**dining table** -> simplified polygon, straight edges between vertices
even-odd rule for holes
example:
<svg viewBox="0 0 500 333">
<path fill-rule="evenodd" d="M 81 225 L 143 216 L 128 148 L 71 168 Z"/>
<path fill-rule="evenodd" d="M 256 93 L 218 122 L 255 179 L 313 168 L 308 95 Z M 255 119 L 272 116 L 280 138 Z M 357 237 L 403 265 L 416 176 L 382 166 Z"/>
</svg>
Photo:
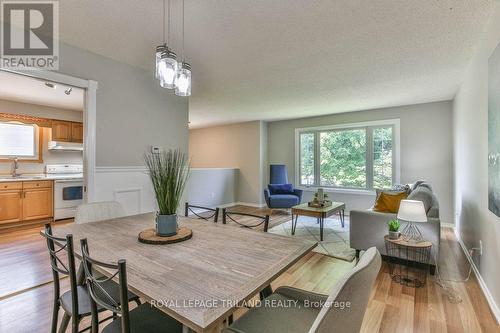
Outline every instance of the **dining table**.
<svg viewBox="0 0 500 333">
<path fill-rule="evenodd" d="M 230 224 L 215 223 L 203 220 L 186 217 L 178 217 L 179 226 L 192 229 L 192 237 L 182 242 L 162 245 L 140 243 L 137 236 L 141 231 L 155 226 L 155 213 L 148 213 L 89 223 L 53 226 L 54 236 L 63 237 L 68 234 L 73 234 L 75 256 L 81 260 L 80 239 L 87 238 L 90 256 L 104 262 L 116 262 L 120 259 L 126 259 L 128 288 L 146 301 L 182 323 L 185 331 L 204 332 L 212 331 L 223 323 L 232 313 L 270 285 L 270 283 L 312 250 L 318 244 L 313 241 L 267 233 Z M 104 268 L 100 273 L 111 276 L 116 272 Z"/>
</svg>

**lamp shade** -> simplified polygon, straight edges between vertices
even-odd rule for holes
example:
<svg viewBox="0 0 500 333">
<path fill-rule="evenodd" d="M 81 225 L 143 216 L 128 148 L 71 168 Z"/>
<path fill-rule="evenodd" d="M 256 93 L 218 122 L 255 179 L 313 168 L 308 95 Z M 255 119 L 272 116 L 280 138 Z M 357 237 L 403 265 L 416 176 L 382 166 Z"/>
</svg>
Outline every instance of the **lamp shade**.
<svg viewBox="0 0 500 333">
<path fill-rule="evenodd" d="M 401 200 L 397 217 L 398 219 L 411 222 L 427 222 L 427 218 L 423 202 L 415 200 Z"/>
</svg>

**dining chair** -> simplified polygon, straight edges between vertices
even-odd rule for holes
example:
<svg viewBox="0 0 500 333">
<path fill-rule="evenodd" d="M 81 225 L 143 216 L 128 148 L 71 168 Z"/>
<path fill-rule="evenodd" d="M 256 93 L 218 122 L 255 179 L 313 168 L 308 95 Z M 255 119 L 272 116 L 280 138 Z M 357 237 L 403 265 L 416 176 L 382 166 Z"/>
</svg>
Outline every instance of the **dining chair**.
<svg viewBox="0 0 500 333">
<path fill-rule="evenodd" d="M 194 215 L 200 219 L 206 220 L 207 221 L 213 218 L 214 223 L 217 223 L 220 209 L 218 207 L 214 208 L 205 207 L 196 205 L 192 205 L 187 202 L 185 204 L 185 217 L 189 217 L 189 212 L 190 212 Z M 195 209 L 201 209 L 205 211 L 209 211 L 214 213 L 207 216 L 202 215 L 194 210 Z"/>
<path fill-rule="evenodd" d="M 89 203 L 79 205 L 77 208 L 75 218 L 75 223 L 86 223 L 99 221 L 111 219 L 126 216 L 125 211 L 123 207 L 119 202 L 113 201 L 107 201 L 103 202 Z"/>
<path fill-rule="evenodd" d="M 130 311 L 128 302 L 126 302 L 128 289 L 127 285 L 126 262 L 124 259 L 118 260 L 117 264 L 99 261 L 91 257 L 89 252 L 87 239 L 80 239 L 83 259 L 83 266 L 88 294 L 90 299 L 92 319 L 92 333 L 99 333 L 98 311 L 99 307 L 103 308 L 110 311 L 117 317 L 113 321 L 103 328 L 102 333 L 156 333 L 160 332 L 171 333 L 183 332 L 183 325 L 157 308 L 148 303 L 144 303 L 139 305 Z M 119 292 L 119 298 L 118 300 L 108 293 L 105 286 L 109 281 L 117 277 L 118 278 Z M 95 274 L 95 268 L 115 271 L 108 277 L 99 276 Z"/>
<path fill-rule="evenodd" d="M 231 212 L 226 208 L 222 208 L 222 223 L 226 225 L 229 220 L 243 227 L 253 229 L 257 229 L 261 226 L 263 226 L 263 231 L 266 232 L 268 231 L 270 219 L 269 215 L 259 215 L 240 212 Z M 236 219 L 237 216 L 247 218 L 249 219 Z M 249 222 L 242 222 L 247 220 Z"/>
<path fill-rule="evenodd" d="M 381 256 L 376 248 L 372 247 L 366 251 L 354 268 L 349 272 L 334 286 L 329 295 L 318 294 L 290 287 L 280 287 L 270 296 L 266 298 L 262 306 L 253 308 L 239 318 L 231 325 L 221 332 L 226 333 L 302 333 L 306 332 L 313 333 L 339 332 L 346 333 L 358 333 L 361 327 L 371 290 L 381 266 Z"/>
<path fill-rule="evenodd" d="M 46 239 L 48 248 L 53 276 L 54 288 L 54 294 L 53 311 L 51 329 L 51 333 L 55 333 L 57 329 L 57 324 L 59 309 L 62 308 L 64 312 L 59 332 L 65 332 L 68 325 L 71 319 L 72 325 L 72 333 L 79 332 L 79 324 L 82 318 L 91 315 L 90 302 L 85 286 L 82 285 L 83 281 L 78 281 L 78 276 L 75 265 L 75 260 L 73 246 L 73 237 L 70 233 L 63 238 L 53 236 L 51 224 L 46 224 L 45 229 L 42 235 Z M 60 281 L 60 274 L 64 276 L 69 276 L 70 290 L 61 294 Z M 118 285 L 110 280 L 105 286 L 109 293 L 118 300 Z M 139 297 L 133 293 L 129 293 L 128 301 L 134 301 L 140 305 Z M 101 322 L 112 318 L 109 317 L 102 320 Z M 103 307 L 98 310 L 103 311 Z M 66 259 L 63 257 L 66 253 Z"/>
</svg>

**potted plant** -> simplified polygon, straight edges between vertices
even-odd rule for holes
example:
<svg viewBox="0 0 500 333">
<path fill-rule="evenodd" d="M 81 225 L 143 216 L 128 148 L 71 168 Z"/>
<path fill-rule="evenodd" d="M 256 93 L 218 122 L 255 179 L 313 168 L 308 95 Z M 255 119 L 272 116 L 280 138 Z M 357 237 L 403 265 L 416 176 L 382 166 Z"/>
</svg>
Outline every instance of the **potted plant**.
<svg viewBox="0 0 500 333">
<path fill-rule="evenodd" d="M 399 234 L 400 223 L 397 219 L 393 219 L 388 222 L 389 232 L 389 239 L 395 240 L 399 238 L 400 232 Z"/>
<path fill-rule="evenodd" d="M 158 205 L 158 210 L 156 218 L 156 233 L 160 236 L 172 236 L 177 234 L 177 211 L 183 192 L 185 188 L 190 168 L 189 161 L 186 154 L 177 149 L 166 152 L 154 153 L 146 153 L 144 156 L 145 163 L 154 188 L 156 200 Z"/>
</svg>

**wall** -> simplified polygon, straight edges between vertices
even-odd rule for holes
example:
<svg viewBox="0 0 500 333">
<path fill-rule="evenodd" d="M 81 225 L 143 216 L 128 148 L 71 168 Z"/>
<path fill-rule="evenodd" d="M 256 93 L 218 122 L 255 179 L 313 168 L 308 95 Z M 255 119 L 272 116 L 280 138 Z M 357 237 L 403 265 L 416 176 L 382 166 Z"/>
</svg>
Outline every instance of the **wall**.
<svg viewBox="0 0 500 333">
<path fill-rule="evenodd" d="M 497 4 L 495 13 L 490 22 L 482 42 L 470 64 L 465 78 L 454 100 L 453 106 L 454 116 L 454 153 L 455 185 L 455 208 L 457 228 L 457 232 L 467 248 L 479 247 L 480 239 L 483 244 L 483 256 L 475 255 L 473 259 L 480 275 L 480 283 L 484 283 L 483 287 L 487 288 L 486 295 L 499 321 L 500 321 L 500 285 L 499 281 L 500 269 L 498 262 L 500 255 L 500 219 L 488 210 L 488 91 L 488 58 L 500 42 L 500 4 Z"/>
<path fill-rule="evenodd" d="M 83 122 L 83 113 L 80 111 L 68 110 L 44 106 L 10 101 L 4 100 L 0 100 L 0 113 L 6 113 L 28 115 L 45 118 Z M 45 173 L 45 165 L 50 164 L 82 164 L 83 160 L 83 156 L 81 152 L 56 152 L 48 150 L 48 143 L 51 139 L 51 129 L 47 128 L 40 128 L 43 138 L 43 142 L 42 153 L 43 163 L 31 163 L 21 162 L 19 165 L 19 173 Z M 0 174 L 10 173 L 13 165 L 9 162 L 7 163 L 0 163 Z"/>
<path fill-rule="evenodd" d="M 124 204 L 127 214 L 133 214 L 155 210 L 155 202 L 151 184 L 143 167 L 143 154 L 150 149 L 151 144 L 165 149 L 178 148 L 187 153 L 188 147 L 188 98 L 175 96 L 172 90 L 161 89 L 153 74 L 153 69 L 146 71 L 64 43 L 60 43 L 60 73 L 98 81 L 96 124 L 96 170 L 95 181 L 96 201 L 117 200 Z"/>
<path fill-rule="evenodd" d="M 265 125 L 263 122 L 257 121 L 228 125 L 197 129 L 193 129 L 189 131 L 189 153 L 192 160 L 192 168 L 235 168 L 239 169 L 237 198 L 238 202 L 253 204 L 263 204 L 262 177 L 261 169 L 263 166 L 263 154 L 261 148 L 261 134 L 266 131 L 262 129 Z"/>
<path fill-rule="evenodd" d="M 187 186 L 188 201 L 193 205 L 208 207 L 213 207 L 232 204 L 238 201 L 237 196 L 239 170 L 232 168 L 193 168 L 191 171 Z"/>
<path fill-rule="evenodd" d="M 442 223 L 453 223 L 452 201 L 452 102 L 438 102 L 431 103 L 380 109 L 282 121 L 268 123 L 268 152 L 269 164 L 282 163 L 288 166 L 289 180 L 293 181 L 295 177 L 295 149 L 294 145 L 295 129 L 299 128 L 390 119 L 400 119 L 401 142 L 401 183 L 408 183 L 419 179 L 425 179 L 431 183 L 439 200 Z M 352 194 L 335 192 L 333 196 L 333 200 L 345 202 L 348 210 L 355 209 L 367 209 L 374 203 L 374 194 Z M 313 196 L 311 191 L 305 193 L 305 200 L 309 200 Z"/>
</svg>

